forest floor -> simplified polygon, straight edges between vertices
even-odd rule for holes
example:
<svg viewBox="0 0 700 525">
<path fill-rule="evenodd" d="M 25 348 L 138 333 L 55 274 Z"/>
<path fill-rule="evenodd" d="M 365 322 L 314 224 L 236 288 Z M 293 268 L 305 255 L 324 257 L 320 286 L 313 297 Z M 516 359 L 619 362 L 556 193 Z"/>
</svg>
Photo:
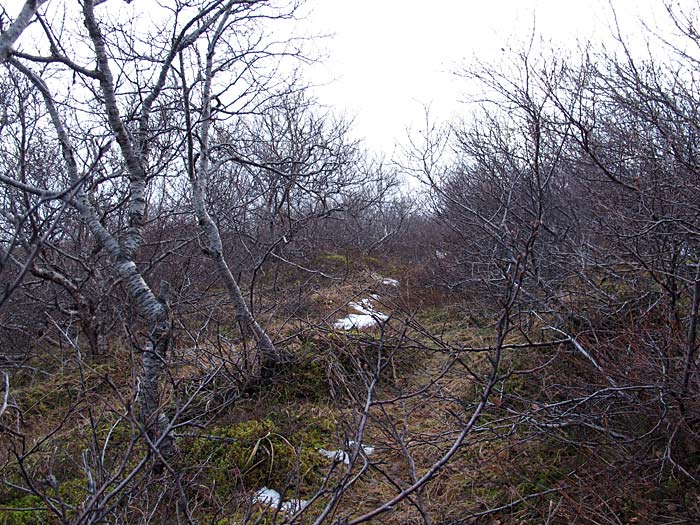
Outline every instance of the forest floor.
<svg viewBox="0 0 700 525">
<path fill-rule="evenodd" d="M 290 309 L 286 323 L 267 327 L 293 357 L 261 385 L 240 385 L 235 376 L 243 361 L 231 327 L 210 325 L 193 340 L 194 323 L 182 327 L 170 360 L 169 403 L 181 406 L 180 420 L 188 423 L 177 428 L 177 451 L 170 461 L 172 469 L 133 476 L 139 480 L 120 504 L 135 510 L 173 481 L 187 495 L 190 518 L 197 523 L 233 524 L 282 522 L 311 523 L 322 513 L 336 485 L 363 470 L 325 522 L 353 519 L 384 504 L 413 483 L 448 451 L 482 393 L 479 379 L 488 369 L 489 353 L 465 354 L 456 359 L 450 347 L 487 347 L 495 340 L 491 318 L 477 307 L 465 305 L 462 298 L 421 285 L 416 272 L 393 261 L 373 261 L 354 268 L 337 258 L 326 261 L 326 270 L 345 275 L 339 281 L 320 281 L 302 303 L 280 304 L 278 310 Z M 551 378 L 545 369 L 538 374 L 514 374 L 496 385 L 485 411 L 452 459 L 420 490 L 370 521 L 384 524 L 541 523 L 623 524 L 632 523 L 699 523 L 700 493 L 697 487 L 676 476 L 654 477 L 649 471 L 631 469 L 624 454 L 636 445 L 584 444 L 563 432 L 551 433 L 524 425 L 508 407 L 522 398 L 534 399 Z M 86 464 L 98 454 L 105 471 L 117 474 L 108 489 L 125 477 L 146 451 L 132 420 L 139 357 L 114 340 L 110 356 L 75 356 L 69 345 L 26 365 L 33 368 L 14 380 L 13 395 L 21 437 L 14 436 L 3 447 L 0 496 L 0 524 L 60 523 L 62 519 L 42 509 L 46 502 L 34 493 L 17 489 L 29 479 L 50 479 L 41 491 L 61 502 L 66 523 L 71 523 L 90 494 Z M 160 507 L 152 501 L 151 522 L 171 523 L 179 497 L 175 488 Z M 504 357 L 503 368 L 512 372 L 529 369 L 543 358 L 528 351 Z M 358 328 L 337 323 L 352 313 L 376 319 Z M 329 489 L 312 501 L 301 515 L 295 512 L 324 486 Z M 280 509 L 275 508 L 275 493 L 281 494 Z"/>
</svg>

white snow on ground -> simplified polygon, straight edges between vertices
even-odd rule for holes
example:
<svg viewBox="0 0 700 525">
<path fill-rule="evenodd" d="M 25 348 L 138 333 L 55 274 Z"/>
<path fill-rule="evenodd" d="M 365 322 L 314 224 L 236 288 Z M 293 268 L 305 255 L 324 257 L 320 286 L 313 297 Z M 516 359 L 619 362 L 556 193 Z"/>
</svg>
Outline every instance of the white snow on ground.
<svg viewBox="0 0 700 525">
<path fill-rule="evenodd" d="M 297 512 L 303 509 L 308 505 L 308 500 L 292 499 L 283 503 L 280 510 L 285 513 L 292 514 Z"/>
<path fill-rule="evenodd" d="M 360 303 L 354 302 L 350 302 L 349 306 L 359 312 L 366 315 L 376 315 L 381 318 L 381 317 L 388 318 L 384 314 L 378 313 L 374 308 L 370 300 L 365 298 L 360 301 Z"/>
<path fill-rule="evenodd" d="M 334 323 L 334 327 L 338 329 L 347 330 L 357 329 L 359 330 L 373 327 L 377 324 L 376 320 L 372 317 L 368 315 L 354 314 L 348 314 L 346 317 L 338 320 Z"/>
<path fill-rule="evenodd" d="M 291 499 L 285 502 L 280 506 L 281 495 L 276 491 L 267 487 L 264 487 L 256 492 L 252 499 L 253 503 L 257 503 L 263 505 L 276 509 L 279 507 L 282 512 L 289 514 L 295 513 L 301 510 L 308 505 L 308 501 L 297 499 Z"/>
<path fill-rule="evenodd" d="M 400 285 L 399 281 L 395 279 L 391 278 L 383 277 L 377 273 L 373 273 L 372 272 L 371 277 L 378 282 L 383 285 L 395 286 L 395 287 Z"/>
<path fill-rule="evenodd" d="M 319 454 L 334 461 L 341 462 L 349 466 L 350 460 L 350 455 L 346 452 L 342 450 L 334 450 L 318 449 Z M 362 445 L 362 449 L 367 457 L 375 452 L 375 447 L 370 446 L 366 445 Z M 356 445 L 354 441 L 348 441 L 348 446 L 352 448 Z"/>
<path fill-rule="evenodd" d="M 387 315 L 380 312 L 376 311 L 371 303 L 370 299 L 365 298 L 359 302 L 350 302 L 348 306 L 360 313 L 358 314 L 352 313 L 343 318 L 337 320 L 334 324 L 335 328 L 346 330 L 371 328 L 388 319 Z M 376 299 L 379 296 L 373 295 L 371 297 Z"/>
<path fill-rule="evenodd" d="M 318 450 L 319 454 L 327 458 L 337 462 L 341 462 L 349 466 L 349 455 L 345 451 L 339 450 L 327 450 L 322 448 Z"/>
<path fill-rule="evenodd" d="M 257 503 L 269 506 L 276 508 L 279 504 L 281 496 L 277 491 L 271 489 L 264 487 L 255 493 L 253 499 L 253 503 Z"/>
<path fill-rule="evenodd" d="M 375 447 L 363 444 L 362 447 L 364 453 L 368 456 L 373 454 L 375 450 Z M 348 446 L 354 448 L 356 442 L 352 440 L 348 440 Z"/>
</svg>

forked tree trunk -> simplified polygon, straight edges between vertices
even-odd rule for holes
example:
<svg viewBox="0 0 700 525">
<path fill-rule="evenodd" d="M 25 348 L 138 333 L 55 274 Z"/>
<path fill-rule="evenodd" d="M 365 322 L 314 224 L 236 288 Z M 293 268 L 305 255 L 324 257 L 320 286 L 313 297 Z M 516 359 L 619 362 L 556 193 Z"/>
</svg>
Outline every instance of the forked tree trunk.
<svg viewBox="0 0 700 525">
<path fill-rule="evenodd" d="M 92 3 L 88 0 L 83 5 L 86 26 L 93 44 L 98 65 L 97 75 L 104 98 L 107 119 L 120 147 L 128 168 L 130 183 L 129 210 L 129 226 L 122 244 L 104 227 L 97 212 L 82 187 L 83 181 L 79 171 L 74 150 L 51 93 L 42 79 L 15 59 L 9 57 L 8 62 L 26 76 L 37 88 L 43 96 L 52 124 L 56 130 L 67 172 L 74 190 L 71 202 L 97 241 L 111 255 L 114 270 L 124 283 L 130 296 L 149 327 L 149 341 L 144 353 L 140 390 L 142 422 L 152 439 L 161 437 L 162 431 L 167 425 L 167 420 L 161 416 L 161 381 L 164 361 L 169 344 L 171 331 L 167 305 L 154 294 L 140 273 L 134 259 L 136 250 L 141 242 L 144 221 L 146 176 L 140 159 L 119 114 L 117 106 L 112 76 L 109 67 L 104 40 L 94 16 Z"/>
<path fill-rule="evenodd" d="M 283 356 L 277 349 L 269 336 L 252 314 L 244 298 L 239 284 L 231 271 L 223 253 L 223 245 L 218 227 L 208 212 L 205 196 L 208 188 L 209 174 L 209 133 L 211 121 L 211 84 L 213 76 L 213 57 L 216 44 L 227 22 L 227 17 L 223 16 L 209 47 L 205 69 L 204 84 L 202 92 L 202 111 L 199 117 L 199 140 L 201 145 L 199 158 L 195 166 L 194 159 L 194 146 L 192 122 L 189 107 L 189 91 L 184 74 L 184 62 L 180 55 L 185 105 L 185 115 L 188 132 L 189 176 L 192 189 L 192 201 L 204 243 L 204 252 L 215 262 L 220 278 L 223 280 L 235 310 L 235 316 L 243 330 L 244 336 L 251 335 L 255 338 L 260 355 L 260 363 L 263 369 L 272 367 L 283 360 Z"/>
</svg>

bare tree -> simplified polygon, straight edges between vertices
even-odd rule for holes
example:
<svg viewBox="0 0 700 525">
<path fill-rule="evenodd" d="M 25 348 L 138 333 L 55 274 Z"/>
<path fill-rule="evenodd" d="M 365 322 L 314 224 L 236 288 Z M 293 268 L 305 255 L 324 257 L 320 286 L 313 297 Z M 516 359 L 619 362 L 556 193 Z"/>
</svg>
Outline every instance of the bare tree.
<svg viewBox="0 0 700 525">
<path fill-rule="evenodd" d="M 88 2 L 83 5 L 82 17 L 87 32 L 86 36 L 96 65 L 95 69 L 78 65 L 77 60 L 67 55 L 63 35 L 58 34 L 38 15 L 52 54 L 46 57 L 25 54 L 9 48 L 16 38 L 15 33 L 27 25 L 23 18 L 18 18 L 2 36 L 7 43 L 7 63 L 29 80 L 44 100 L 48 116 L 54 128 L 63 159 L 69 185 L 59 188 L 65 201 L 74 208 L 99 245 L 111 258 L 113 270 L 125 287 L 149 327 L 148 344 L 143 350 L 143 370 L 140 386 L 143 404 L 143 420 L 154 438 L 163 441 L 168 437 L 162 434 L 168 423 L 160 415 L 161 396 L 160 391 L 165 357 L 171 341 L 171 325 L 168 303 L 170 299 L 167 282 L 161 283 L 160 291 L 156 292 L 146 283 L 137 263 L 137 254 L 142 245 L 147 217 L 147 198 L 148 184 L 158 172 L 159 167 L 151 164 L 161 153 L 152 150 L 154 132 L 151 119 L 155 105 L 166 86 L 174 60 L 180 52 L 193 44 L 222 18 L 226 18 L 235 3 L 208 4 L 201 10 L 190 15 L 183 13 L 184 21 L 176 20 L 169 38 L 150 41 L 151 48 L 156 54 L 157 68 L 149 68 L 153 73 L 149 79 L 142 79 L 138 70 L 125 71 L 125 61 L 133 57 L 133 47 L 125 49 L 123 58 L 118 55 L 122 50 L 110 43 L 96 15 L 93 2 Z M 124 196 L 128 206 L 122 232 L 110 231 L 90 194 L 86 191 L 85 180 L 93 176 L 99 166 L 109 169 L 101 157 L 113 141 L 120 156 L 116 177 L 125 177 L 128 187 Z M 82 116 L 68 114 L 68 108 L 57 102 L 58 95 L 50 86 L 55 82 L 42 64 L 54 64 L 58 74 L 63 71 L 79 77 L 93 98 L 76 101 L 98 116 L 104 126 L 95 139 L 100 146 L 93 152 L 85 144 L 76 144 L 68 129 L 68 123 L 74 118 L 80 120 Z M 75 295 L 78 290 L 68 277 L 33 264 L 31 268 L 43 278 L 61 282 L 62 286 Z M 5 183 L 26 193 L 44 195 L 45 190 L 8 178 Z M 138 101 L 123 91 L 127 84 L 135 85 L 142 95 Z M 114 64 L 121 70 L 116 80 L 113 72 Z M 38 72 L 32 69 L 31 63 L 41 66 Z M 86 302 L 76 295 L 78 304 Z M 124 103 L 139 105 L 124 108 Z M 135 73 L 133 82 L 128 80 Z"/>
</svg>

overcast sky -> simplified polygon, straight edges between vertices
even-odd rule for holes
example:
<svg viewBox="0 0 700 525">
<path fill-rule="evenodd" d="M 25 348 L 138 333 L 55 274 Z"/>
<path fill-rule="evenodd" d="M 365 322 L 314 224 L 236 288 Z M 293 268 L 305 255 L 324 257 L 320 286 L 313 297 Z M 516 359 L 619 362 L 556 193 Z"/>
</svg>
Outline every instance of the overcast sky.
<svg viewBox="0 0 700 525">
<path fill-rule="evenodd" d="M 653 27 L 667 22 L 663 7 L 665 0 L 429 0 L 307 0 L 301 12 L 309 14 L 297 24 L 298 32 L 309 35 L 328 34 L 327 38 L 314 40 L 312 46 L 317 54 L 325 55 L 323 62 L 305 69 L 305 78 L 318 86 L 315 91 L 320 102 L 336 112 L 354 119 L 354 135 L 363 139 L 368 149 L 391 156 L 396 142 L 405 140 L 407 127 L 418 127 L 424 115 L 423 105 L 430 105 L 432 117 L 445 119 L 466 110 L 460 102 L 470 87 L 453 73 L 478 60 L 496 65 L 506 57 L 509 49 L 521 50 L 534 31 L 554 48 L 575 50 L 580 42 L 591 40 L 598 45 L 611 40 L 613 7 L 623 31 L 631 40 L 639 36 L 640 18 Z M 24 0 L 1 0 L 12 13 L 17 13 Z M 129 6 L 120 2 L 112 5 L 126 11 L 149 4 L 144 0 Z M 698 4 L 693 0 L 672 0 L 682 5 Z"/>
<path fill-rule="evenodd" d="M 391 155 L 395 141 L 405 138 L 405 129 L 422 119 L 424 103 L 430 105 L 434 116 L 444 118 L 461 110 L 459 101 L 467 86 L 451 73 L 475 59 L 497 63 L 509 48 L 520 49 L 529 38 L 534 24 L 536 32 L 557 48 L 574 49 L 579 41 L 590 40 L 597 42 L 609 41 L 612 20 L 610 2 L 604 0 L 391 0 L 308 0 L 307 6 L 312 12 L 305 22 L 312 31 L 333 34 L 320 45 L 329 55 L 324 63 L 313 67 L 307 73 L 307 79 L 323 85 L 315 90 L 321 102 L 354 118 L 356 136 L 365 138 L 367 148 Z M 662 0 L 613 0 L 612 4 L 624 31 L 634 34 L 640 17 L 652 25 L 663 17 Z"/>
</svg>

